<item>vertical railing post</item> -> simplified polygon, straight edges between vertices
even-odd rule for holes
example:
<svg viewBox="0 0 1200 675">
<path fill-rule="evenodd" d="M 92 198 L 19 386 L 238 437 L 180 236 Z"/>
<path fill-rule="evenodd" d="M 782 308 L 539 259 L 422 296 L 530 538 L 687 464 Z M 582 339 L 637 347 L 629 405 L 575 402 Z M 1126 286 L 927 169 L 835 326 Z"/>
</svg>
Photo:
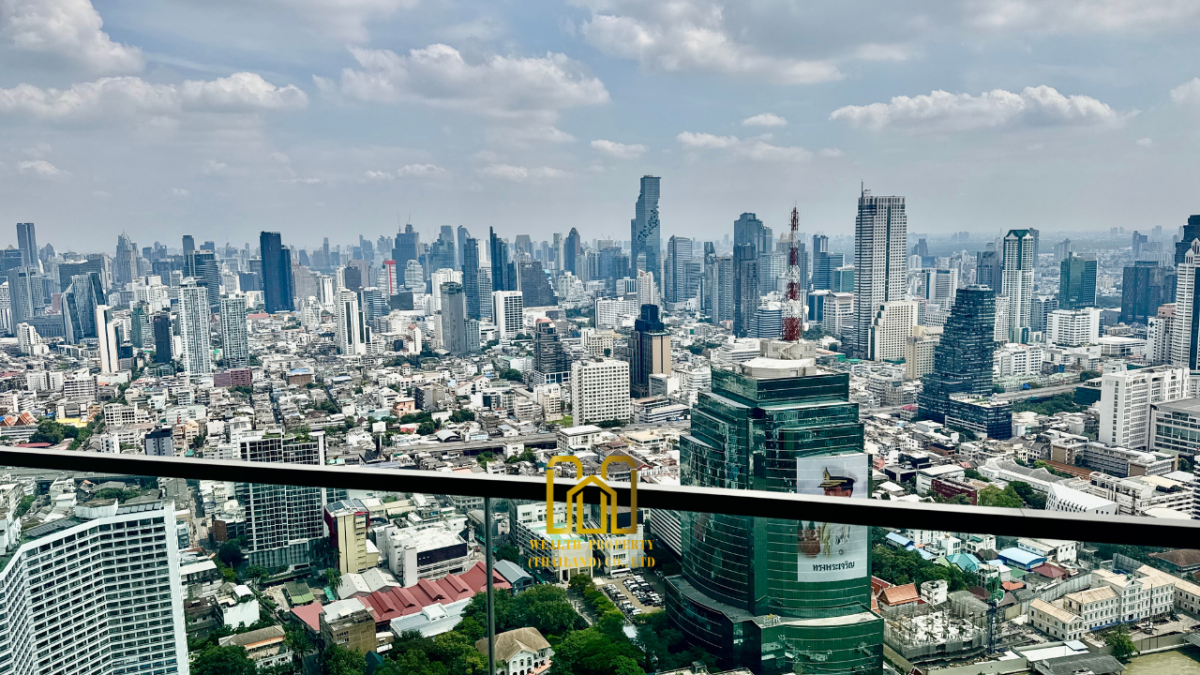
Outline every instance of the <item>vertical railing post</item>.
<svg viewBox="0 0 1200 675">
<path fill-rule="evenodd" d="M 487 616 L 488 660 L 488 675 L 496 675 L 495 650 L 494 585 L 493 580 L 493 549 L 492 536 L 493 522 L 491 501 L 490 497 L 484 497 L 485 527 L 486 592 Z"/>
</svg>

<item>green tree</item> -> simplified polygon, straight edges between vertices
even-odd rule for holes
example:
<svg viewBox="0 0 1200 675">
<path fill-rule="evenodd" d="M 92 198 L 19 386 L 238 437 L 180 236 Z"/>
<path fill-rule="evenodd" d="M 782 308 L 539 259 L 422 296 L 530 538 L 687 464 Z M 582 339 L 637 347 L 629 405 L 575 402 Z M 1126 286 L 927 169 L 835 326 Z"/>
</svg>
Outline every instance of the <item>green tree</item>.
<svg viewBox="0 0 1200 675">
<path fill-rule="evenodd" d="M 340 584 L 342 575 L 339 569 L 330 567 L 324 571 L 324 578 L 329 587 L 336 590 Z"/>
<path fill-rule="evenodd" d="M 490 451 L 486 451 L 481 453 L 477 457 L 477 462 L 482 465 L 486 467 L 488 463 L 495 461 L 494 455 Z"/>
<path fill-rule="evenodd" d="M 562 634 L 572 629 L 576 624 L 579 617 L 568 599 L 566 590 L 553 585 L 546 584 L 533 586 L 518 595 L 513 599 L 510 621 L 513 627 L 532 626 L 545 636 Z"/>
<path fill-rule="evenodd" d="M 1002 490 L 993 485 L 989 485 L 979 492 L 978 502 L 980 506 L 984 506 L 1008 508 L 1021 508 L 1024 504 L 1023 500 L 1015 491 L 1011 483 Z"/>
<path fill-rule="evenodd" d="M 235 540 L 229 540 L 222 544 L 216 556 L 222 563 L 231 568 L 235 568 L 241 564 L 245 559 L 239 543 Z"/>
<path fill-rule="evenodd" d="M 435 424 L 431 421 L 425 421 L 420 423 L 417 432 L 418 434 L 423 436 L 428 435 L 435 433 L 436 429 Z"/>
<path fill-rule="evenodd" d="M 511 562 L 518 563 L 520 559 L 520 550 L 515 546 L 508 543 L 497 548 L 495 552 L 495 558 L 499 560 L 506 560 Z"/>
<path fill-rule="evenodd" d="M 324 675 L 364 675 L 366 670 L 366 660 L 364 655 L 358 652 L 338 645 L 326 649 L 322 656 L 322 667 Z"/>
<path fill-rule="evenodd" d="M 562 639 L 556 648 L 551 671 L 551 675 L 644 675 L 644 671 L 638 663 L 643 656 L 627 639 L 613 639 L 595 627 L 573 632 Z"/>
<path fill-rule="evenodd" d="M 501 379 L 519 382 L 523 382 L 523 378 L 521 372 L 515 369 L 509 368 L 500 372 L 498 376 Z"/>
<path fill-rule="evenodd" d="M 189 671 L 195 675 L 256 675 L 256 664 L 247 655 L 245 648 L 238 646 L 230 646 L 222 647 L 210 645 L 195 655 Z"/>
<path fill-rule="evenodd" d="M 285 644 L 291 651 L 293 655 L 293 662 L 297 664 L 301 664 L 306 656 L 314 652 L 316 648 L 306 629 L 300 626 L 293 626 L 286 630 L 285 635 Z"/>
<path fill-rule="evenodd" d="M 1129 629 L 1125 626 L 1120 626 L 1104 634 L 1105 643 L 1112 648 L 1112 656 L 1122 661 L 1126 661 L 1139 653 L 1130 635 Z"/>
<path fill-rule="evenodd" d="M 23 497 L 22 498 L 17 507 L 15 514 L 17 518 L 21 518 L 31 509 L 37 498 L 35 495 L 28 495 Z"/>
<path fill-rule="evenodd" d="M 1008 484 L 1025 504 L 1032 508 L 1039 509 L 1045 509 L 1046 503 L 1046 497 L 1034 490 L 1032 486 L 1027 483 L 1019 481 Z"/>
</svg>

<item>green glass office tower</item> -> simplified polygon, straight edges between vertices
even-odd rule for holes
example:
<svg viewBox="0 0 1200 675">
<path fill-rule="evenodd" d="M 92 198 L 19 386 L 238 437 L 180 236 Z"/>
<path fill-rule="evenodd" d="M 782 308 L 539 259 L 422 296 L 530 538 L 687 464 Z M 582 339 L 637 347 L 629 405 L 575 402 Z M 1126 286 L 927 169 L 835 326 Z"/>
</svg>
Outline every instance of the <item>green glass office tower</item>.
<svg viewBox="0 0 1200 675">
<path fill-rule="evenodd" d="M 839 563 L 822 567 L 805 559 L 812 534 L 829 526 L 821 522 L 751 518 L 727 515 L 682 513 L 682 575 L 667 578 L 667 608 L 671 622 L 693 642 L 728 663 L 745 666 L 762 675 L 786 673 L 879 673 L 882 669 L 883 621 L 871 612 L 867 528 L 842 528 L 856 539 Z M 713 370 L 711 392 L 702 393 L 692 414 L 691 431 L 681 439 L 681 483 L 685 485 L 787 492 L 798 490 L 798 466 L 814 458 L 861 458 L 864 473 L 863 432 L 857 405 L 848 401 L 849 375 L 817 370 L 810 344 L 764 342 L 764 355 L 736 366 L 732 371 Z"/>
<path fill-rule="evenodd" d="M 1084 259 L 1072 253 L 1061 261 L 1060 268 L 1059 307 L 1063 309 L 1081 309 L 1087 307 L 1094 307 L 1096 303 L 1097 260 L 1091 259 Z"/>
</svg>

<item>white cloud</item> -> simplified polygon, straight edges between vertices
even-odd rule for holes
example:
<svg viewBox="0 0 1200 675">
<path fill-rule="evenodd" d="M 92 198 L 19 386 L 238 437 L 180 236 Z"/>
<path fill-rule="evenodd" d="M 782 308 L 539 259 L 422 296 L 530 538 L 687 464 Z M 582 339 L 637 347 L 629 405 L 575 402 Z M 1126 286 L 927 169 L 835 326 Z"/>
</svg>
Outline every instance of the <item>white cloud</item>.
<svg viewBox="0 0 1200 675">
<path fill-rule="evenodd" d="M 742 122 L 742 126 L 782 127 L 787 125 L 787 120 L 781 116 L 771 113 L 763 113 L 746 118 Z"/>
<path fill-rule="evenodd" d="M 0 90 L 0 114 L 19 114 L 42 120 L 62 122 L 99 121 L 111 123 L 138 118 L 167 119 L 192 112 L 247 113 L 269 110 L 285 110 L 302 108 L 307 105 L 307 95 L 294 85 L 274 86 L 255 73 L 242 72 L 210 81 L 186 81 L 181 84 L 154 84 L 137 77 L 102 78 L 92 82 L 77 84 L 66 90 L 44 89 L 27 84 Z"/>
<path fill-rule="evenodd" d="M 1200 108 L 1200 78 L 1195 78 L 1174 88 L 1170 91 L 1170 95 L 1174 103 L 1179 105 Z"/>
<path fill-rule="evenodd" d="M 840 149 L 834 148 L 824 148 L 819 151 L 818 154 L 823 157 L 828 158 L 838 158 L 843 156 L 845 154 Z"/>
<path fill-rule="evenodd" d="M 647 149 L 643 144 L 624 144 L 608 140 L 599 139 L 591 141 L 590 145 L 594 149 L 608 156 L 620 159 L 635 159 L 645 153 Z"/>
<path fill-rule="evenodd" d="M 19 50 L 51 55 L 72 63 L 94 73 L 131 73 L 140 71 L 144 64 L 141 51 L 135 47 L 115 43 L 102 29 L 103 21 L 89 0 L 0 0 L 0 33 L 4 43 Z"/>
<path fill-rule="evenodd" d="M 485 175 L 515 182 L 523 182 L 530 179 L 557 178 L 566 176 L 567 172 L 548 167 L 540 167 L 530 168 L 505 164 L 493 164 L 483 168 L 481 172 Z"/>
<path fill-rule="evenodd" d="M 410 9 L 419 4 L 417 0 L 270 0 L 270 3 L 293 11 L 306 23 L 322 35 L 354 43 L 364 42 L 369 39 L 368 23 L 372 20 L 388 17 L 400 10 Z"/>
<path fill-rule="evenodd" d="M 426 178 L 440 175 L 445 173 L 446 170 L 433 164 L 410 164 L 402 167 L 395 172 L 372 170 L 365 171 L 365 176 L 370 180 L 383 180 L 390 181 L 399 178 L 406 178 L 411 177 L 422 178 Z"/>
<path fill-rule="evenodd" d="M 726 151 L 738 157 L 755 161 L 786 162 L 801 162 L 810 160 L 814 154 L 805 148 L 796 146 L 778 146 L 768 143 L 765 137 L 744 139 L 734 136 L 719 136 L 711 134 L 688 132 L 678 134 L 677 139 L 685 149 L 696 150 L 713 150 Z"/>
<path fill-rule="evenodd" d="M 1119 125 L 1135 113 L 1122 114 L 1115 111 L 1108 105 L 1094 98 L 1079 95 L 1067 96 L 1048 86 L 1026 87 L 1020 94 L 998 89 L 975 96 L 968 94 L 954 94 L 939 90 L 927 95 L 893 97 L 889 103 L 876 103 L 864 106 L 846 106 L 833 111 L 830 120 L 844 121 L 855 127 L 876 131 L 889 127 L 944 132 L 951 132 L 1019 126 L 1078 126 Z"/>
<path fill-rule="evenodd" d="M 609 55 L 637 60 L 644 69 L 669 72 L 682 71 L 714 72 L 729 75 L 758 77 L 784 84 L 806 84 L 840 79 L 842 75 L 832 60 L 812 60 L 762 54 L 749 43 L 738 40 L 738 34 L 727 25 L 723 8 L 717 4 L 702 2 L 639 3 L 604 3 L 580 29 L 588 42 Z"/>
<path fill-rule="evenodd" d="M 1148 148 L 1153 146 L 1153 140 L 1149 137 L 1145 138 L 1137 139 L 1136 144 L 1140 147 L 1144 147 Z"/>
<path fill-rule="evenodd" d="M 179 197 L 186 197 L 190 195 L 190 191 L 186 189 L 175 187 L 177 188 L 171 188 L 170 193 L 172 196 Z"/>
<path fill-rule="evenodd" d="M 973 0 L 965 4 L 967 23 L 976 27 L 994 31 L 1028 31 L 1044 33 L 1082 33 L 1115 32 L 1120 33 L 1177 30 L 1200 25 L 1200 5 L 1188 0 Z"/>
<path fill-rule="evenodd" d="M 608 102 L 609 94 L 600 80 L 583 72 L 582 66 L 564 55 L 550 53 L 543 57 L 511 57 L 494 55 L 478 61 L 469 61 L 457 50 L 444 44 L 435 44 L 422 49 L 413 49 L 404 57 L 390 50 L 349 49 L 361 68 L 343 70 L 339 84 L 316 76 L 317 85 L 326 93 L 358 101 L 389 103 L 419 103 L 435 108 L 543 125 L 553 124 L 558 112 L 564 109 Z"/>
<path fill-rule="evenodd" d="M 44 160 L 27 160 L 18 163 L 19 172 L 33 175 L 44 178 L 55 178 L 64 175 L 62 171 L 49 162 Z"/>
</svg>

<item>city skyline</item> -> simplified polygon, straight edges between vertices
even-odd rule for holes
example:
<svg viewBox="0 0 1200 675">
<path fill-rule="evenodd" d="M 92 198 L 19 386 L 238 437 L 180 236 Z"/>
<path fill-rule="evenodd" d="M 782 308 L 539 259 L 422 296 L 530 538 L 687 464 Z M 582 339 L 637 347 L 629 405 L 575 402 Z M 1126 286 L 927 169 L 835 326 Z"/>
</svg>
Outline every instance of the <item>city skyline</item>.
<svg viewBox="0 0 1200 675">
<path fill-rule="evenodd" d="M 0 147 L 4 212 L 11 222 L 32 221 L 91 250 L 124 229 L 134 241 L 171 240 L 190 230 L 222 243 L 249 229 L 281 232 L 289 241 L 316 241 L 329 226 L 384 232 L 411 218 L 424 233 L 442 224 L 546 236 L 563 222 L 602 236 L 621 232 L 632 206 L 628 184 L 642 174 L 663 176 L 662 236 L 710 237 L 740 212 L 755 212 L 777 231 L 798 202 L 804 231 L 834 233 L 853 218 L 848 202 L 862 179 L 882 193 L 908 195 L 914 232 L 951 232 L 969 217 L 976 231 L 1001 234 L 1014 225 L 1049 230 L 1172 225 L 1174 213 L 1195 210 L 1187 195 L 1189 169 L 1194 169 L 1200 74 L 1175 54 L 1200 15 L 1189 7 L 1157 2 L 1145 12 L 1116 5 L 1091 13 L 1066 0 L 1042 6 L 982 2 L 944 8 L 899 5 L 802 11 L 756 6 L 719 11 L 705 2 L 681 2 L 677 14 L 635 5 L 552 5 L 535 12 L 468 3 L 438 5 L 387 0 L 334 10 L 325 2 L 283 3 L 276 10 L 156 7 L 142 11 L 86 0 L 62 6 L 63 34 L 30 4 L 19 3 L 0 14 L 0 50 L 9 66 L 0 81 L 0 122 L 8 132 Z M 1114 62 L 1107 54 L 1133 52 L 1138 57 Z"/>
</svg>

